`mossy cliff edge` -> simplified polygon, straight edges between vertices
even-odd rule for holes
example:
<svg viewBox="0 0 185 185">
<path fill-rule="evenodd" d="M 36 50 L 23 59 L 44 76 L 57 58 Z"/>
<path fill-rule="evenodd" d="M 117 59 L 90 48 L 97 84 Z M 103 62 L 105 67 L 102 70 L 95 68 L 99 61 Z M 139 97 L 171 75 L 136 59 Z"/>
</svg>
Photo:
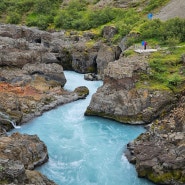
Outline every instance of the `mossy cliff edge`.
<svg viewBox="0 0 185 185">
<path fill-rule="evenodd" d="M 125 57 L 121 57 L 118 61 L 110 62 L 104 72 L 104 82 L 103 86 L 99 88 L 93 96 L 91 101 L 84 115 L 98 115 L 104 117 L 110 118 L 124 123 L 137 124 L 142 124 L 149 123 L 158 117 L 162 116 L 170 111 L 175 105 L 178 99 L 177 97 L 178 93 L 174 93 L 170 88 L 164 86 L 164 88 L 156 88 L 153 81 L 143 78 L 143 76 L 150 76 L 152 72 L 149 63 L 149 54 L 134 54 L 133 56 Z"/>
</svg>

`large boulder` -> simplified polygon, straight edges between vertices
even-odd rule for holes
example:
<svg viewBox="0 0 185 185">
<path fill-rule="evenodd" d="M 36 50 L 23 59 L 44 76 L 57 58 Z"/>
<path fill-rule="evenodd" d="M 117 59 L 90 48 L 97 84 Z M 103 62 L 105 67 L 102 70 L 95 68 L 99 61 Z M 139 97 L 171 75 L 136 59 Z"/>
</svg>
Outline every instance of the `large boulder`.
<svg viewBox="0 0 185 185">
<path fill-rule="evenodd" d="M 135 83 L 138 82 L 141 72 L 146 74 L 150 72 L 149 68 L 148 63 L 144 55 L 140 55 L 126 58 L 123 57 L 117 61 L 110 62 L 105 70 L 104 78 L 104 82 L 103 86 L 99 88 L 93 96 L 91 101 L 84 115 L 95 115 L 110 118 L 124 123 L 137 124 L 142 124 L 151 122 L 154 119 L 168 111 L 173 107 L 176 100 L 175 94 L 169 90 L 164 91 L 154 90 L 149 88 L 138 88 Z"/>
<path fill-rule="evenodd" d="M 0 158 L 5 159 L 10 159 L 15 161 L 17 160 L 21 161 L 25 168 L 26 169 L 33 169 L 38 166 L 39 166 L 44 163 L 48 160 L 48 154 L 47 149 L 44 143 L 35 135 L 28 135 L 24 134 L 22 135 L 18 133 L 15 133 L 10 136 L 6 137 L 0 137 Z"/>
<path fill-rule="evenodd" d="M 27 41 L 31 43 L 37 43 L 41 44 L 41 43 L 46 46 L 48 44 L 45 44 L 51 41 L 51 34 L 45 31 L 38 30 L 37 28 L 31 28 L 24 26 L 10 25 L 12 24 L 6 25 L 8 24 L 0 24 L 0 36 L 3 37 L 7 37 L 12 38 L 18 40 L 23 38 Z"/>
<path fill-rule="evenodd" d="M 114 35 L 118 33 L 118 29 L 116 27 L 112 26 L 104 26 L 103 31 L 102 29 L 102 33 L 103 37 L 107 39 L 108 40 L 109 40 L 114 37 Z"/>
<path fill-rule="evenodd" d="M 44 143 L 35 135 L 25 135 L 27 134 L 22 135 L 18 133 L 15 133 L 10 136 L 5 136 L 0 137 L 0 172 L 1 170 L 0 177 L 0 183 L 3 184 L 17 184 L 15 185 L 24 184 L 33 184 L 38 185 L 42 184 L 49 185 L 56 185 L 54 182 L 48 179 L 45 176 L 38 172 L 32 170 L 36 167 L 39 166 L 48 160 L 48 154 L 47 149 Z"/>
</svg>

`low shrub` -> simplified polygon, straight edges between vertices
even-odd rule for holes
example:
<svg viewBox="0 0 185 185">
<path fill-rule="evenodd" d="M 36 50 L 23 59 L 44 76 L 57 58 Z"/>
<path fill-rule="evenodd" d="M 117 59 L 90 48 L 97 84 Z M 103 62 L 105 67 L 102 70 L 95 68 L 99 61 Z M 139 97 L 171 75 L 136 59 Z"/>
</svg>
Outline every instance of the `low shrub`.
<svg viewBox="0 0 185 185">
<path fill-rule="evenodd" d="M 21 19 L 21 15 L 15 12 L 12 12 L 12 14 L 11 12 L 7 18 L 7 23 L 13 24 L 17 24 L 20 23 Z"/>
</svg>

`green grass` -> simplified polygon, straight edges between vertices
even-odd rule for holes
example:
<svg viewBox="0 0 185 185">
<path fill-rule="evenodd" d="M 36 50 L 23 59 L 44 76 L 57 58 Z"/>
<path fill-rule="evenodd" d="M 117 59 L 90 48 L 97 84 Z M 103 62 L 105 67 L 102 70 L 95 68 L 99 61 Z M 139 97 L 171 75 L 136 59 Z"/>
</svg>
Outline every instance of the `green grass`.
<svg viewBox="0 0 185 185">
<path fill-rule="evenodd" d="M 181 46 L 183 47 L 175 47 L 172 53 L 170 50 L 164 50 L 156 52 L 150 55 L 149 61 L 149 65 L 151 69 L 149 74 L 141 74 L 141 80 L 142 81 L 138 82 L 137 87 L 142 88 L 146 87 L 147 86 L 153 89 L 159 90 L 160 89 L 167 90 L 171 90 L 175 92 L 179 92 L 184 88 L 183 85 L 185 81 L 185 71 L 183 63 L 181 59 L 181 55 L 185 53 L 185 46 Z"/>
<path fill-rule="evenodd" d="M 145 7 L 143 11 L 147 13 L 155 10 L 169 2 L 171 0 L 150 0 L 146 7 Z"/>
<path fill-rule="evenodd" d="M 64 6 L 61 6 L 63 1 L 59 0 L 1 0 L 0 5 L 0 14 L 2 22 L 19 24 L 23 23 L 29 26 L 36 26 L 41 29 L 72 29 L 85 31 L 91 29 L 100 29 L 100 27 L 106 24 L 111 24 L 118 28 L 118 34 L 112 39 L 116 42 L 119 41 L 122 37 L 126 35 L 132 30 L 136 23 L 141 21 L 146 16 L 144 12 L 137 12 L 137 7 L 142 6 L 146 3 L 142 0 L 136 3 L 129 2 L 129 6 L 127 9 L 112 7 L 94 8 L 94 4 L 98 2 L 98 0 L 95 0 L 91 2 L 84 0 L 72 0 Z M 159 0 L 151 2 L 144 7 L 151 10 L 167 2 L 167 0 L 163 1 Z"/>
</svg>

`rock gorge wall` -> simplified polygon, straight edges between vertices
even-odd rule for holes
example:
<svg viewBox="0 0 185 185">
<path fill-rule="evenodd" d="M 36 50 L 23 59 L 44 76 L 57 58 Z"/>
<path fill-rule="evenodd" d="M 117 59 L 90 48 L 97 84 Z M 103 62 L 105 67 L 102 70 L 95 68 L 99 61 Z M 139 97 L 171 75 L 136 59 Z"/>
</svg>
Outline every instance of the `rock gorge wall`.
<svg viewBox="0 0 185 185">
<path fill-rule="evenodd" d="M 185 114 L 184 116 L 185 108 L 185 98 L 183 95 L 179 101 L 179 105 L 170 112 L 170 114 L 163 118 L 155 121 L 149 126 L 146 133 L 141 134 L 138 138 L 131 142 L 127 146 L 128 150 L 126 154 L 130 162 L 134 163 L 136 165 L 136 169 L 140 177 L 145 177 L 151 180 L 156 183 L 160 184 L 179 185 L 185 185 Z"/>
<path fill-rule="evenodd" d="M 74 91 L 75 92 L 68 92 L 61 88 L 65 85 L 66 81 L 63 71 L 63 67 L 68 70 L 73 70 L 80 73 L 97 72 L 103 77 L 103 71 L 109 62 L 113 61 L 118 58 L 121 51 L 119 47 L 113 46 L 111 47 L 104 44 L 99 41 L 95 42 L 91 40 L 95 35 L 90 33 L 86 33 L 82 36 L 77 35 L 74 33 L 67 34 L 63 31 L 50 33 L 45 31 L 41 31 L 35 28 L 30 28 L 23 26 L 10 25 L 0 24 L 0 98 L 0 110 L 2 114 L 2 118 L 0 120 L 3 124 L 5 129 L 9 129 L 12 125 L 7 120 L 7 118 L 19 124 L 27 121 L 36 116 L 40 115 L 43 111 L 48 110 L 60 104 L 61 104 L 76 100 L 83 97 Z"/>
<path fill-rule="evenodd" d="M 157 184 L 178 185 L 185 185 L 185 145 L 184 147 L 185 139 L 185 121 L 184 117 L 185 107 L 185 101 L 184 92 L 181 92 L 181 96 L 176 94 L 170 90 L 155 90 L 150 87 L 150 82 L 146 81 L 142 82 L 144 86 L 136 84 L 141 80 L 141 74 L 150 75 L 150 68 L 147 61 L 148 59 L 148 54 L 140 54 L 127 57 L 121 57 L 118 61 L 110 62 L 104 72 L 104 82 L 103 86 L 99 88 L 92 98 L 90 103 L 84 115 L 93 115 L 100 116 L 116 120 L 120 122 L 132 124 L 141 124 L 152 123 L 148 128 L 146 133 L 142 134 L 136 139 L 127 145 L 128 150 L 122 155 L 126 155 L 129 161 L 135 165 L 139 177 L 147 178 Z"/>
</svg>

